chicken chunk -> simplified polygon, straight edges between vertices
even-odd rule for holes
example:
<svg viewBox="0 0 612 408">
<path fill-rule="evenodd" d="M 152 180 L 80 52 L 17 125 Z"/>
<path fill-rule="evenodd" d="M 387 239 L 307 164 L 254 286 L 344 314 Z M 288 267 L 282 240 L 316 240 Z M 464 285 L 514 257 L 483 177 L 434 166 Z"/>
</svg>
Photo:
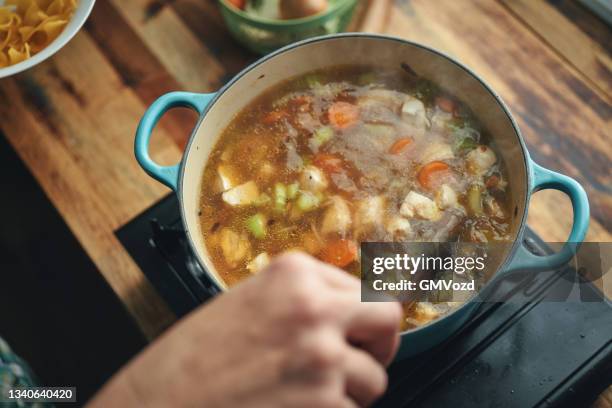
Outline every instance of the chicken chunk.
<svg viewBox="0 0 612 408">
<path fill-rule="evenodd" d="M 484 208 L 488 215 L 495 218 L 502 219 L 506 217 L 504 212 L 498 201 L 494 197 L 488 196 L 484 200 Z"/>
<path fill-rule="evenodd" d="M 404 100 L 405 95 L 396 91 L 385 89 L 372 89 L 362 96 L 358 98 L 357 104 L 361 107 L 369 107 L 377 105 L 377 104 L 385 106 L 395 112 L 400 108 Z"/>
<path fill-rule="evenodd" d="M 309 165 L 304 168 L 300 177 L 300 185 L 302 189 L 307 191 L 316 192 L 321 191 L 327 188 L 329 183 L 325 174 L 317 166 Z"/>
<path fill-rule="evenodd" d="M 239 185 L 226 191 L 222 195 L 222 199 L 228 204 L 234 206 L 241 206 L 253 204 L 257 200 L 259 196 L 259 190 L 257 186 L 253 181 L 249 181 L 249 182 Z"/>
<path fill-rule="evenodd" d="M 229 228 L 223 228 L 219 233 L 219 244 L 226 262 L 231 267 L 235 267 L 250 254 L 251 249 L 248 237 L 244 233 L 240 235 Z"/>
<path fill-rule="evenodd" d="M 484 145 L 480 145 L 473 150 L 468 153 L 466 157 L 467 162 L 469 170 L 478 175 L 483 175 L 496 163 L 497 159 L 495 154 L 492 149 Z"/>
<path fill-rule="evenodd" d="M 386 231 L 395 239 L 401 240 L 408 239 L 412 232 L 411 224 L 407 219 L 397 215 L 395 215 L 387 219 L 385 227 Z"/>
<path fill-rule="evenodd" d="M 385 198 L 379 195 L 377 196 L 371 196 L 359 202 L 356 209 L 354 223 L 354 234 L 357 238 L 371 231 L 379 225 L 382 225 L 385 206 Z"/>
<path fill-rule="evenodd" d="M 442 209 L 453 208 L 457 206 L 458 202 L 457 195 L 454 189 L 453 189 L 447 184 L 443 184 L 437 192 L 435 199 L 437 206 Z"/>
<path fill-rule="evenodd" d="M 441 161 L 451 159 L 454 157 L 454 154 L 451 147 L 448 143 L 441 142 L 433 142 L 428 144 L 423 151 L 420 158 L 421 163 L 428 163 L 434 161 Z"/>
<path fill-rule="evenodd" d="M 420 325 L 426 324 L 426 323 L 439 317 L 441 312 L 435 305 L 429 302 L 418 302 L 415 306 L 414 311 L 414 315 L 413 319 L 415 324 Z"/>
<path fill-rule="evenodd" d="M 247 268 L 250 272 L 254 274 L 258 272 L 265 267 L 270 263 L 270 258 L 267 252 L 262 252 L 247 264 Z"/>
<path fill-rule="evenodd" d="M 406 101 L 402 104 L 401 111 L 402 116 L 403 120 L 419 128 L 423 128 L 430 125 L 429 121 L 426 115 L 425 107 L 422 101 L 416 98 L 408 97 Z"/>
<path fill-rule="evenodd" d="M 363 121 L 368 124 L 394 124 L 397 120 L 397 116 L 393 107 L 390 106 L 374 99 L 366 99 L 358 102 L 361 114 L 360 116 Z"/>
<path fill-rule="evenodd" d="M 412 316 L 405 318 L 406 322 L 415 326 L 420 326 L 424 325 L 446 313 L 452 309 L 447 303 L 451 302 L 438 303 L 434 303 L 422 301 L 416 303 L 412 312 Z"/>
<path fill-rule="evenodd" d="M 343 198 L 339 196 L 334 196 L 330 198 L 330 204 L 324 214 L 321 226 L 321 230 L 322 234 L 326 235 L 334 233 L 337 233 L 343 236 L 345 235 L 350 227 L 352 221 L 349 206 Z"/>
<path fill-rule="evenodd" d="M 441 213 L 433 200 L 421 194 L 411 191 L 406 196 L 400 208 L 400 214 L 409 218 L 418 217 L 429 220 L 434 221 L 438 220 L 441 216 Z"/>
<path fill-rule="evenodd" d="M 425 107 L 422 101 L 418 99 L 410 97 L 407 97 L 405 102 L 403 104 L 401 110 L 402 115 L 419 116 L 425 116 Z"/>
<path fill-rule="evenodd" d="M 432 130 L 444 132 L 448 131 L 448 125 L 453 118 L 453 114 L 439 109 L 437 109 L 431 117 L 430 121 Z"/>
</svg>

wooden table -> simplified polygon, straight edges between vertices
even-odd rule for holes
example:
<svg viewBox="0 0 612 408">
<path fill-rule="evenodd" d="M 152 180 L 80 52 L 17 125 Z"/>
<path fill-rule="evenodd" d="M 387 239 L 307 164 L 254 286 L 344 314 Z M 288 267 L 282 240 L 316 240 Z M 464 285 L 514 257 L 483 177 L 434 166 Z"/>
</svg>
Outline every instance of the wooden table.
<svg viewBox="0 0 612 408">
<path fill-rule="evenodd" d="M 0 81 L 0 129 L 25 162 L 93 261 L 150 340 L 176 320 L 114 235 L 114 231 L 168 193 L 167 189 L 144 174 L 133 158 L 133 134 L 144 109 L 161 93 L 181 89 L 203 92 L 213 91 L 255 58 L 228 37 L 214 0 L 99 0 L 84 30 L 53 58 L 25 73 Z M 569 175 L 580 181 L 589 193 L 592 215 L 588 241 L 611 241 L 612 235 L 612 125 L 612 85 L 612 30 L 572 1 L 492 0 L 397 0 L 362 0 L 352 24 L 352 30 L 383 32 L 427 44 L 457 57 L 481 75 L 504 99 L 515 114 L 535 161 Z M 568 200 L 559 193 L 548 191 L 536 194 L 529 211 L 529 224 L 548 241 L 564 241 L 570 228 L 571 210 Z M 166 115 L 155 134 L 152 151 L 156 160 L 169 164 L 178 161 L 195 119 L 191 112 L 178 110 Z"/>
</svg>

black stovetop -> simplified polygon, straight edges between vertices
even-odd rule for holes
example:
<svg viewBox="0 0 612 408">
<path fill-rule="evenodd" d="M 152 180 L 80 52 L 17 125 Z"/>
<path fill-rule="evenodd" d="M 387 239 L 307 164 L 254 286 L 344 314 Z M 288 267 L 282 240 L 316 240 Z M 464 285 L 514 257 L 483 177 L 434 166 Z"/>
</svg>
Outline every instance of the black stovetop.
<svg viewBox="0 0 612 408">
<path fill-rule="evenodd" d="M 517 407 L 556 406 L 578 407 L 587 406 L 612 382 L 612 315 L 609 303 L 605 301 L 575 302 L 556 302 L 544 301 L 548 293 L 559 290 L 562 285 L 576 284 L 575 279 L 563 279 L 576 271 L 569 268 L 540 274 L 516 283 L 507 302 L 484 304 L 469 324 L 443 344 L 418 356 L 396 363 L 389 368 L 389 389 L 377 406 L 384 407 Z M 170 195 L 117 231 L 117 236 L 170 307 L 179 318 L 217 294 L 190 249 L 181 225 L 178 203 L 174 195 Z M 535 253 L 543 254 L 551 251 L 529 228 L 525 239 L 529 248 Z M 589 282 L 579 281 L 580 290 L 594 298 L 601 298 L 600 292 Z"/>
</svg>

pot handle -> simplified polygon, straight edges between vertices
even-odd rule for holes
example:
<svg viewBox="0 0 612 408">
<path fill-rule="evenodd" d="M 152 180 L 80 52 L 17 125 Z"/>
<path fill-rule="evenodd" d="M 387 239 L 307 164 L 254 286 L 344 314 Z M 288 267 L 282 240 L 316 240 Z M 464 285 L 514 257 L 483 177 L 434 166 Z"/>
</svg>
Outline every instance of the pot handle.
<svg viewBox="0 0 612 408">
<path fill-rule="evenodd" d="M 573 179 L 545 168 L 532 161 L 534 183 L 531 193 L 546 189 L 555 189 L 563 192 L 569 196 L 573 209 L 573 225 L 568 240 L 559 252 L 551 255 L 543 256 L 536 255 L 529 251 L 522 242 L 505 272 L 521 270 L 539 271 L 556 269 L 568 262 L 575 254 L 579 246 L 584 239 L 589 223 L 589 202 L 585 191 L 579 183 Z"/>
<path fill-rule="evenodd" d="M 176 107 L 187 107 L 197 111 L 201 116 L 215 94 L 214 93 L 206 94 L 176 91 L 165 94 L 160 97 L 151 104 L 144 114 L 138 126 L 135 138 L 135 155 L 138 162 L 147 174 L 169 187 L 174 191 L 177 191 L 180 162 L 178 164 L 169 166 L 162 166 L 154 162 L 149 155 L 148 148 L 152 132 L 161 117 L 169 110 Z"/>
</svg>

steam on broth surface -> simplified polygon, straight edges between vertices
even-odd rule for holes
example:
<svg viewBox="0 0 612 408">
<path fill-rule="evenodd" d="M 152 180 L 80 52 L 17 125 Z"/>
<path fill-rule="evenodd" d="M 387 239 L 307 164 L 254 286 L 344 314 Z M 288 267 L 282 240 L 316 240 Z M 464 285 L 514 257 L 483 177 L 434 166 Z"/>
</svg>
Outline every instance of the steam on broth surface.
<svg viewBox="0 0 612 408">
<path fill-rule="evenodd" d="M 341 66 L 309 73 L 281 83 L 254 100 L 233 119 L 221 136 L 210 156 L 204 172 L 201 199 L 201 226 L 212 262 L 229 287 L 265 266 L 273 256 L 290 249 L 300 249 L 359 277 L 358 248 L 362 241 L 452 241 L 475 242 L 506 241 L 510 239 L 509 194 L 503 167 L 487 136 L 467 107 L 429 82 L 401 69 L 389 70 L 365 66 Z M 451 303 L 418 302 L 405 305 L 404 329 L 424 324 L 453 308 Z"/>
</svg>

